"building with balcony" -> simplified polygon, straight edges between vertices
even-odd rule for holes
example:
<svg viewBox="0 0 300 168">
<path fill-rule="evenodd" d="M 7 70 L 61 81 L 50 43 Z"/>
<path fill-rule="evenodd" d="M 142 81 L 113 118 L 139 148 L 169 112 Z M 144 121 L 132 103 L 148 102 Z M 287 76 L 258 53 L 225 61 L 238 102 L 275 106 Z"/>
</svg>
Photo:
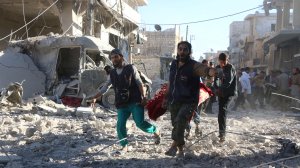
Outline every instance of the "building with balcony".
<svg viewBox="0 0 300 168">
<path fill-rule="evenodd" d="M 230 57 L 230 62 L 237 67 L 240 67 L 240 65 L 242 61 L 245 56 L 243 48 L 244 44 L 245 46 L 245 41 L 246 37 L 250 34 L 250 22 L 248 21 L 235 21 L 230 24 L 230 33 L 229 31 L 230 40 L 228 49 Z"/>
<path fill-rule="evenodd" d="M 263 70 L 265 70 L 267 66 L 267 62 L 265 56 L 263 42 L 267 37 L 269 37 L 272 31 L 275 31 L 276 23 L 276 14 L 269 14 L 267 17 L 265 14 L 256 12 L 255 14 L 250 14 L 245 17 L 244 21 L 234 22 L 230 25 L 230 45 L 228 48 L 232 63 L 237 67 L 248 67 L 257 68 Z"/>
<path fill-rule="evenodd" d="M 42 35 L 46 35 L 50 33 L 77 36 L 87 35 L 94 36 L 101 39 L 102 42 L 109 44 L 113 47 L 121 48 L 124 52 L 126 57 L 128 57 L 130 50 L 130 43 L 135 40 L 139 23 L 141 18 L 137 8 L 148 4 L 148 0 L 66 0 L 24 0 L 24 4 L 19 0 L 2 0 L 0 3 L 0 20 L 2 21 L 0 29 L 0 36 L 3 40 L 0 41 L 0 50 L 7 46 L 8 41 L 13 40 L 24 39 L 28 37 L 32 37 Z M 29 23 L 27 26 L 9 36 L 5 36 L 25 25 L 25 23 Z"/>
<path fill-rule="evenodd" d="M 276 31 L 272 32 L 271 36 L 264 40 L 264 46 L 268 61 L 268 65 L 269 69 L 279 69 L 283 70 L 287 72 L 291 72 L 292 68 L 299 67 L 300 63 L 300 56 L 299 58 L 300 52 L 300 0 L 264 0 L 264 7 L 267 15 L 271 9 L 276 9 L 277 13 L 276 18 Z M 293 13 L 289 12 L 293 11 Z"/>
</svg>

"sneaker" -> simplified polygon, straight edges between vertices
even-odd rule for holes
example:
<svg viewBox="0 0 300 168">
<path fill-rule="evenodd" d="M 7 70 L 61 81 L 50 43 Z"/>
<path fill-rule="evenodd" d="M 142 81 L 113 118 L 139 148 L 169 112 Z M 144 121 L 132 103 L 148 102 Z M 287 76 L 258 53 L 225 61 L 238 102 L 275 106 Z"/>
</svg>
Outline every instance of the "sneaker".
<svg viewBox="0 0 300 168">
<path fill-rule="evenodd" d="M 167 152 L 166 150 L 165 155 L 175 157 L 177 152 L 177 147 L 171 147 Z"/>
<path fill-rule="evenodd" d="M 159 132 L 158 134 L 154 134 L 154 143 L 157 145 L 159 145 L 161 141 L 161 137 Z"/>
<path fill-rule="evenodd" d="M 184 158 L 185 155 L 183 151 L 179 151 L 177 155 L 177 158 Z"/>
<path fill-rule="evenodd" d="M 224 143 L 225 141 L 225 136 L 219 136 L 219 141 L 220 143 Z"/>
</svg>

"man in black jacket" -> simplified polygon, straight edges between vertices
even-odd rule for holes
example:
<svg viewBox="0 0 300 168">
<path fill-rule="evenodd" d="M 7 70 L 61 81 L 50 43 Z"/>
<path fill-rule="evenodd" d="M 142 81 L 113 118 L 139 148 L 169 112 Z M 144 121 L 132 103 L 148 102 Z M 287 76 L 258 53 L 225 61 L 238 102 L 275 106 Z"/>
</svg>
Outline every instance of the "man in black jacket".
<svg viewBox="0 0 300 168">
<path fill-rule="evenodd" d="M 111 51 L 110 58 L 113 64 L 114 68 L 110 71 L 109 75 L 110 75 L 104 86 L 94 95 L 86 99 L 92 99 L 97 98 L 101 96 L 108 91 L 112 85 L 115 92 L 115 99 L 118 116 L 117 125 L 117 134 L 121 144 L 122 148 L 120 152 L 127 152 L 128 146 L 126 123 L 131 114 L 132 114 L 135 125 L 143 131 L 152 134 L 154 134 L 155 144 L 160 144 L 160 134 L 158 128 L 144 120 L 144 107 L 147 103 L 146 94 L 143 88 L 143 83 L 138 73 L 138 70 L 134 66 L 130 64 L 126 64 L 123 55 L 119 49 L 115 49 Z"/>
<path fill-rule="evenodd" d="M 215 78 L 214 85 L 217 91 L 217 93 L 219 101 L 219 111 L 218 118 L 219 130 L 219 134 L 220 142 L 225 142 L 226 127 L 227 111 L 228 105 L 233 96 L 237 95 L 237 82 L 236 71 L 234 66 L 228 62 L 228 55 L 222 52 L 219 56 L 219 64 L 220 65 L 216 66 L 217 71 L 217 75 Z"/>
<path fill-rule="evenodd" d="M 200 77 L 212 76 L 215 72 L 214 69 L 209 70 L 208 66 L 191 59 L 192 47 L 190 43 L 186 41 L 181 41 L 183 42 L 178 43 L 177 50 L 177 59 L 172 62 L 170 70 L 169 82 L 168 84 L 167 93 L 163 102 L 164 105 L 169 104 L 169 109 L 171 113 L 172 127 L 173 125 L 172 136 L 173 142 L 170 149 L 164 154 L 171 156 L 175 156 L 177 152 L 179 157 L 184 157 L 183 147 L 185 143 L 184 139 L 184 135 L 185 129 L 189 121 L 197 107 L 198 102 L 199 98 L 199 89 Z"/>
</svg>

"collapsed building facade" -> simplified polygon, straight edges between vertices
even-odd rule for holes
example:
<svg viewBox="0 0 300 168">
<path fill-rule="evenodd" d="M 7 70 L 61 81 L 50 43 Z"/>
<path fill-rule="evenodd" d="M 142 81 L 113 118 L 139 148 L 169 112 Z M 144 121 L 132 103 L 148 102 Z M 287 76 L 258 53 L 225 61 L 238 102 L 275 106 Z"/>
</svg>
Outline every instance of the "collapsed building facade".
<svg viewBox="0 0 300 168">
<path fill-rule="evenodd" d="M 123 52 L 126 59 L 130 61 L 130 44 L 136 40 L 138 25 L 141 17 L 137 10 L 139 6 L 147 5 L 147 0 L 112 0 L 108 1 L 102 0 L 79 0 L 75 1 L 63 0 L 42 0 L 36 1 L 26 0 L 22 1 L 14 0 L 0 1 L 0 16 L 3 21 L 0 31 L 1 40 L 0 45 L 1 50 L 6 49 L 0 54 L 1 72 L 1 76 L 5 76 L 5 80 L 1 80 L 0 84 L 0 88 L 6 87 L 11 82 L 20 82 L 24 79 L 24 98 L 32 97 L 35 94 L 41 94 L 45 93 L 59 97 L 66 96 L 82 97 L 92 93 L 106 80 L 106 74 L 103 67 L 111 64 L 108 58 L 108 52 L 114 48 L 120 48 Z M 109 101 L 114 99 L 110 96 L 108 96 Z"/>
</svg>

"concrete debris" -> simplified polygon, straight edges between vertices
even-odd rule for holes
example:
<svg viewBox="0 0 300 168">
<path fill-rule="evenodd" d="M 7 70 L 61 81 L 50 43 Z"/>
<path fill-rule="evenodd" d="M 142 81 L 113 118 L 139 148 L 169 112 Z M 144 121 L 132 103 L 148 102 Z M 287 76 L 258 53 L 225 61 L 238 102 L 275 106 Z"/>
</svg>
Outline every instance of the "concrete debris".
<svg viewBox="0 0 300 168">
<path fill-rule="evenodd" d="M 37 130 L 35 127 L 31 127 L 33 128 L 27 128 L 26 131 L 25 135 L 28 137 L 32 137 Z"/>
<path fill-rule="evenodd" d="M 10 83 L 15 82 L 21 83 L 24 79 L 24 83 L 22 84 L 23 90 L 23 98 L 27 99 L 33 96 L 33 94 L 37 94 L 44 93 L 45 91 L 45 84 L 46 78 L 44 74 L 38 69 L 29 56 L 21 53 L 21 49 L 17 47 L 15 48 L 9 48 L 6 50 L 2 52 L 0 52 L 0 76 L 6 78 L 1 78 L 0 83 L 0 88 L 6 88 Z"/>
<path fill-rule="evenodd" d="M 155 123 L 159 128 L 162 136 L 161 145 L 154 145 L 152 135 L 144 133 L 138 129 L 131 117 L 126 124 L 127 128 L 129 145 L 129 152 L 124 155 L 118 156 L 113 155 L 114 151 L 120 150 L 116 130 L 117 118 L 115 113 L 111 113 L 97 106 L 95 111 L 89 107 L 70 108 L 54 102 L 43 96 L 35 96 L 35 103 L 32 98 L 23 107 L 11 107 L 3 104 L 0 109 L 0 140 L 1 144 L 0 153 L 0 166 L 11 168 L 18 167 L 81 167 L 85 165 L 89 167 L 185 167 L 189 168 L 198 167 L 252 167 L 275 158 L 282 158 L 296 154 L 299 150 L 300 139 L 299 120 L 289 117 L 282 117 L 282 112 L 269 110 L 260 111 L 258 110 L 247 113 L 240 111 L 228 114 L 228 130 L 234 133 L 227 133 L 225 143 L 219 143 L 218 130 L 217 120 L 215 114 L 209 114 L 201 119 L 200 127 L 203 132 L 203 137 L 196 137 L 192 135 L 185 145 L 191 147 L 187 149 L 185 159 L 167 157 L 164 153 L 171 145 L 171 131 L 170 114 L 166 113 L 161 120 Z M 294 159 L 283 163 L 290 167 L 296 167 L 300 165 L 300 159 Z M 196 126 L 192 121 L 192 133 Z M 215 103 L 213 109 L 217 108 Z M 272 163 L 273 167 L 278 166 Z"/>
<path fill-rule="evenodd" d="M 40 104 L 45 102 L 47 100 L 45 98 L 40 95 L 37 95 L 37 96 L 30 98 L 27 100 L 27 103 L 36 104 Z"/>
</svg>

